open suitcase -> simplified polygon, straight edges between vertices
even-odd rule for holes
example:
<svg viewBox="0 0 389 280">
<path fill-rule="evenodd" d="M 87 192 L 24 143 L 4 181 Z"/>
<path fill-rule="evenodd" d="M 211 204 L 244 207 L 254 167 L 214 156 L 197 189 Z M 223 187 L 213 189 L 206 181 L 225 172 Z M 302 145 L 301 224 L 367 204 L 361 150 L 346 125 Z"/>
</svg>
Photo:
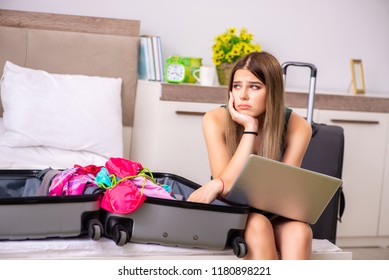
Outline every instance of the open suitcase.
<svg viewBox="0 0 389 280">
<path fill-rule="evenodd" d="M 0 240 L 14 240 L 41 239 L 53 237 L 72 237 L 87 234 L 94 240 L 100 239 L 102 235 L 102 227 L 99 217 L 101 193 L 94 193 L 82 195 L 57 196 L 37 195 L 37 191 L 48 170 L 0 170 Z"/>
<path fill-rule="evenodd" d="M 122 246 L 128 242 L 141 243 L 148 243 L 181 247 L 213 249 L 220 250 L 231 247 L 237 257 L 244 257 L 248 250 L 243 235 L 249 210 L 249 207 L 232 206 L 217 199 L 211 204 L 194 203 L 185 201 L 188 197 L 199 185 L 182 177 L 172 174 L 154 172 L 154 177 L 158 183 L 171 186 L 176 197 L 182 196 L 182 200 L 172 200 L 150 197 L 135 211 L 127 215 L 115 214 L 101 208 L 101 219 L 104 229 L 104 234 L 115 241 L 118 246 Z"/>
<path fill-rule="evenodd" d="M 314 123 L 313 118 L 315 87 L 317 70 L 314 65 L 308 63 L 294 62 L 285 62 L 282 66 L 284 78 L 285 80 L 288 66 L 308 67 L 311 71 L 311 76 L 309 90 L 307 120 L 312 126 L 312 137 L 310 143 L 303 159 L 301 167 L 310 170 L 342 179 L 344 148 L 344 132 L 342 127 L 338 126 Z M 337 223 L 340 219 L 343 213 L 345 206 L 345 198 L 341 187 L 330 201 L 319 219 L 312 227 L 314 238 L 321 239 L 326 239 L 335 244 L 336 238 Z"/>
</svg>

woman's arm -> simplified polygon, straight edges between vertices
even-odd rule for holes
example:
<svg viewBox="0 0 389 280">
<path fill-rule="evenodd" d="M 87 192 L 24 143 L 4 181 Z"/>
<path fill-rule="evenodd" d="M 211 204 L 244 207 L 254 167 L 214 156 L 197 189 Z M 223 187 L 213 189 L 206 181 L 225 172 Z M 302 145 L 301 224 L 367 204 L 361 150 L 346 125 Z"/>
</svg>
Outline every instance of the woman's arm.
<svg viewBox="0 0 389 280">
<path fill-rule="evenodd" d="M 225 139 L 225 129 L 226 109 L 222 108 L 218 108 L 208 112 L 204 115 L 202 124 L 203 132 L 208 153 L 208 157 L 211 170 L 211 174 L 214 179 L 208 182 L 191 194 L 187 201 L 207 203 L 211 203 L 219 194 L 225 193 L 225 181 L 219 179 L 222 172 L 226 167 L 230 160 L 229 154 Z"/>
<path fill-rule="evenodd" d="M 202 122 L 202 129 L 207 150 L 208 154 L 208 160 L 210 165 L 211 173 L 212 177 L 216 178 L 220 177 L 221 173 L 225 168 L 230 160 L 230 156 L 228 150 L 225 139 L 225 122 L 227 110 L 223 108 L 219 108 L 208 112 L 204 116 Z"/>
<path fill-rule="evenodd" d="M 242 169 L 249 155 L 253 153 L 256 136 L 252 134 L 244 134 L 240 142 L 236 151 L 231 158 L 225 139 L 225 125 L 227 110 L 223 108 L 219 108 L 206 113 L 203 119 L 203 132 L 208 152 L 208 156 L 213 180 L 205 184 L 188 198 L 189 201 L 195 201 L 207 203 L 211 202 L 220 194 L 224 195 L 228 193 L 233 183 Z M 235 121 L 241 123 L 244 127 L 249 126 L 249 130 L 253 131 L 257 131 L 257 120 L 251 117 L 239 113 L 234 110 L 232 105 L 232 101 L 230 98 L 229 108 Z"/>
</svg>

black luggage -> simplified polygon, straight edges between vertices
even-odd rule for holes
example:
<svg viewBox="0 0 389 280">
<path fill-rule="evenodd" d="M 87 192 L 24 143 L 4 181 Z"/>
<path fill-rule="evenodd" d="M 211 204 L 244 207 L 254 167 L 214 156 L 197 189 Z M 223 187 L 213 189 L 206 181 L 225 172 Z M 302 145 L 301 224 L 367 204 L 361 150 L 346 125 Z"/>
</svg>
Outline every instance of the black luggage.
<svg viewBox="0 0 389 280">
<path fill-rule="evenodd" d="M 309 91 L 307 120 L 312 126 L 312 137 L 310 143 L 303 159 L 301 167 L 310 170 L 342 179 L 344 147 L 344 135 L 343 128 L 338 126 L 314 123 L 313 119 L 313 115 L 315 88 L 317 70 L 315 66 L 309 63 L 293 62 L 285 62 L 282 66 L 285 81 L 288 66 L 309 67 L 311 72 Z M 345 206 L 345 199 L 341 186 L 325 209 L 318 221 L 312 227 L 314 238 L 321 239 L 326 239 L 335 244 L 336 240 L 337 221 L 341 219 Z"/>
<path fill-rule="evenodd" d="M 0 170 L 0 240 L 13 240 L 42 239 L 54 237 L 74 237 L 84 234 L 88 234 L 92 239 L 97 240 L 101 238 L 102 234 L 102 226 L 99 219 L 101 192 L 80 195 L 52 196 L 45 195 L 41 188 L 42 182 L 51 170 Z"/>
<path fill-rule="evenodd" d="M 217 199 L 211 204 L 189 202 L 185 201 L 191 193 L 200 186 L 194 182 L 173 174 L 155 172 L 153 175 L 158 184 L 171 186 L 176 197 L 182 196 L 182 199 L 172 200 L 159 198 L 147 197 L 144 203 L 135 211 L 125 215 L 112 213 L 101 208 L 101 221 L 103 225 L 105 235 L 115 241 L 118 246 L 122 246 L 128 242 L 155 244 L 183 247 L 221 250 L 227 248 L 232 248 L 236 257 L 244 257 L 248 250 L 243 238 L 243 234 L 246 224 L 249 208 L 244 206 L 232 206 Z"/>
</svg>

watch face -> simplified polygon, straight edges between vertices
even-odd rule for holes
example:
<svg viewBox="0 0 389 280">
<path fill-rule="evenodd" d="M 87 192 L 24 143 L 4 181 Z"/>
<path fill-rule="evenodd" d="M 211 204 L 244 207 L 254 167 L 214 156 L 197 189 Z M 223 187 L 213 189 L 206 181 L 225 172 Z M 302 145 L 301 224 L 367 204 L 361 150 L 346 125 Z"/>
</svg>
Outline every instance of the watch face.
<svg viewBox="0 0 389 280">
<path fill-rule="evenodd" d="M 179 64 L 169 64 L 166 70 L 166 77 L 168 81 L 175 82 L 180 82 L 184 79 L 185 73 L 185 69 L 183 65 Z"/>
</svg>

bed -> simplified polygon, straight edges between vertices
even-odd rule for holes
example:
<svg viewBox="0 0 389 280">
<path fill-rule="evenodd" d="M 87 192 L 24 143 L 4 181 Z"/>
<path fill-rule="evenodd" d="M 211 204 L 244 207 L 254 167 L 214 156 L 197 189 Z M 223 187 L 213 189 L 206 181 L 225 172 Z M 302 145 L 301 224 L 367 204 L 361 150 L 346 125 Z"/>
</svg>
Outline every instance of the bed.
<svg viewBox="0 0 389 280">
<path fill-rule="evenodd" d="M 138 41 L 140 21 L 85 17 L 49 14 L 4 10 L 0 10 L 0 74 L 3 74 L 5 62 L 9 61 L 19 66 L 34 69 L 44 70 L 50 73 L 61 74 L 72 74 L 116 78 L 122 80 L 120 96 L 115 96 L 116 100 L 107 96 L 103 96 L 108 103 L 104 108 L 90 112 L 95 97 L 90 98 L 78 95 L 88 111 L 94 118 L 99 111 L 107 115 L 116 109 L 121 111 L 121 123 L 104 123 L 103 129 L 112 125 L 119 126 L 123 129 L 110 136 L 98 143 L 91 144 L 109 146 L 108 138 L 112 139 L 112 144 L 121 152 L 115 152 L 117 156 L 128 156 L 131 136 L 137 79 L 137 63 Z M 5 155 L 0 163 L 0 168 L 42 167 L 54 163 L 54 167 L 66 167 L 78 160 L 82 164 L 90 161 L 98 163 L 106 159 L 92 149 L 83 149 L 77 146 L 70 149 L 64 149 L 61 145 L 67 141 L 55 144 L 47 143 L 48 138 L 33 145 L 17 144 L 19 149 L 9 149 L 1 144 L 1 155 Z M 49 122 L 47 109 L 56 104 L 48 103 L 44 110 L 35 109 L 31 114 L 37 122 L 39 116 Z M 0 115 L 1 119 L 0 132 L 4 135 L 4 124 L 7 120 L 3 118 L 3 107 L 4 99 L 0 106 Z M 84 135 L 101 128 L 91 122 L 91 127 L 84 130 Z M 50 122 L 50 129 L 58 125 L 53 122 L 70 116 L 58 115 L 57 119 Z M 115 100 L 121 102 L 120 108 L 113 108 Z M 35 96 L 28 101 L 34 101 Z M 74 88 L 77 88 L 77 80 Z M 33 137 L 37 135 L 26 135 Z"/>
<path fill-rule="evenodd" d="M 83 166 L 88 164 L 103 165 L 110 156 L 128 158 L 131 141 L 137 81 L 138 50 L 140 21 L 5 10 L 0 10 L 0 76 L 5 77 L 1 84 L 0 123 L 0 169 L 19 169 L 68 168 L 76 164 Z M 97 241 L 82 236 L 74 238 L 16 241 L 1 241 L 0 250 L 0 258 L 34 258 L 38 259 L 89 258 L 156 259 L 163 258 L 232 259 L 236 258 L 231 249 L 219 250 L 210 250 L 172 247 L 149 244 L 140 244 L 128 243 L 121 247 L 117 246 L 113 241 L 105 238 Z M 350 258 L 348 254 L 326 240 L 315 240 L 312 259 Z M 51 97 L 42 96 L 42 90 L 52 93 Z"/>
</svg>

